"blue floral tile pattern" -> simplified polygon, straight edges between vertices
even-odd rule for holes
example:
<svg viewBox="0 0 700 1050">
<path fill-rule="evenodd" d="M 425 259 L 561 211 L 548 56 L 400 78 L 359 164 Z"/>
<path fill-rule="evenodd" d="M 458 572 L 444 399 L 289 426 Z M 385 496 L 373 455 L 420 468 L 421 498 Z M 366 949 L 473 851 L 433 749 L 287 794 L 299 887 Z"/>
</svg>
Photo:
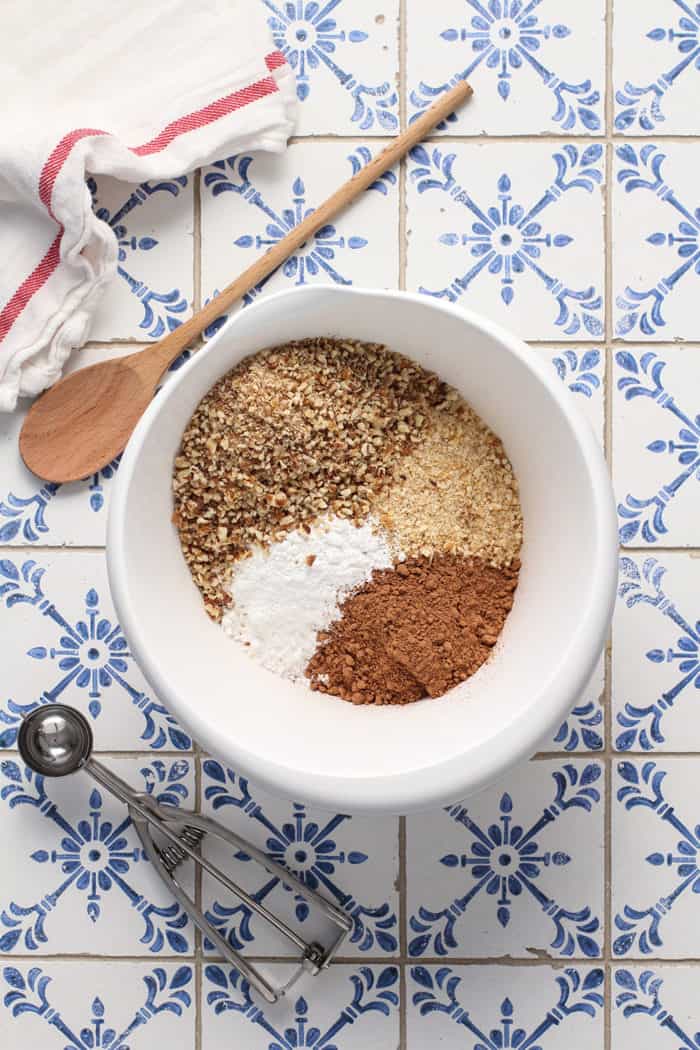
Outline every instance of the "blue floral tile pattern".
<svg viewBox="0 0 700 1050">
<path fill-rule="evenodd" d="M 276 45 L 296 74 L 298 103 L 297 134 L 391 135 L 397 133 L 399 127 L 397 78 L 398 64 L 398 0 L 386 0 L 381 4 L 359 0 L 261 0 Z"/>
<path fill-rule="evenodd" d="M 603 1037 L 604 974 L 601 967 L 571 966 L 556 971 L 548 967 L 521 968 L 416 965 L 410 968 L 407 992 L 409 997 L 408 1028 L 409 1046 L 420 1048 L 438 1045 L 445 1050 L 498 1050 L 509 1047 L 538 1049 L 574 1047 L 578 1050 L 600 1050 Z"/>
<path fill-rule="evenodd" d="M 204 171 L 202 210 L 203 236 L 203 289 L 209 297 L 231 280 L 231 274 L 243 270 L 320 204 L 339 185 L 366 164 L 373 154 L 367 146 L 327 143 L 294 143 L 283 157 L 240 155 L 218 161 Z M 264 293 L 316 282 L 350 285 L 357 281 L 379 287 L 395 286 L 398 279 L 398 197 L 396 173 L 388 172 L 365 193 L 354 209 L 320 231 L 269 278 L 243 298 L 245 305 Z M 211 336 L 216 329 L 213 325 L 206 335 Z"/>
<path fill-rule="evenodd" d="M 29 771 L 15 756 L 0 761 L 0 809 L 4 828 L 15 846 L 0 871 L 0 954 L 79 953 L 120 955 L 191 954 L 194 945 L 189 919 L 148 864 L 124 807 L 82 773 L 64 780 L 46 779 Z M 110 764 L 133 785 L 167 805 L 193 805 L 194 771 L 189 760 L 111 759 Z"/>
<path fill-rule="evenodd" d="M 139 670 L 111 606 L 104 562 L 97 552 L 38 552 L 21 551 L 0 558 L 0 621 L 3 638 L 9 641 L 3 658 L 3 694 L 0 698 L 0 745 L 13 748 L 21 717 L 42 704 L 60 701 L 76 705 L 95 724 L 97 749 L 158 750 L 188 750 L 192 742 L 150 690 Z"/>
<path fill-rule="evenodd" d="M 157 339 L 170 332 L 190 316 L 193 293 L 193 199 L 191 177 L 181 176 L 171 180 L 145 182 L 137 186 L 124 184 L 108 177 L 89 180 L 95 213 L 112 228 L 118 243 L 118 278 L 107 290 L 90 330 L 90 338 L 95 340 L 132 339 L 144 342 Z"/>
<path fill-rule="evenodd" d="M 656 133 L 697 135 L 696 102 L 700 64 L 700 5 L 694 0 L 616 0 L 614 49 L 615 131 L 627 135 L 647 135 Z"/>
<path fill-rule="evenodd" d="M 171 1050 L 187 1050 L 194 1045 L 195 1011 L 194 1003 L 194 970 L 192 964 L 154 963 L 134 963 L 43 960 L 41 965 L 7 961 L 0 971 L 0 1043 L 5 1050 L 95 1050 L 99 1048 L 118 1050 L 144 1050 L 160 1042 Z"/>
<path fill-rule="evenodd" d="M 616 1050 L 636 1050 L 641 1046 L 653 1046 L 659 1050 L 676 1050 L 681 1047 L 690 1048 L 697 1046 L 700 1017 L 697 1010 L 697 971 L 690 967 L 655 964 L 651 966 L 631 965 L 613 970 L 613 984 L 611 988 L 613 1044 Z"/>
<path fill-rule="evenodd" d="M 693 172 L 698 156 L 698 145 L 686 143 L 625 143 L 615 148 L 614 221 L 614 281 L 616 296 L 615 331 L 617 336 L 631 340 L 647 339 L 667 341 L 698 338 L 697 312 L 694 308 L 700 264 L 700 201 Z"/>
<path fill-rule="evenodd" d="M 394 884 L 398 874 L 398 821 L 391 817 L 372 819 L 320 812 L 302 804 L 276 800 L 214 759 L 204 759 L 202 767 L 202 785 L 204 810 L 266 851 L 271 858 L 291 869 L 310 889 L 322 892 L 353 919 L 353 928 L 343 947 L 343 955 L 375 956 L 399 954 L 398 902 Z M 220 867 L 235 868 L 237 879 L 254 897 L 295 926 L 306 940 L 328 936 L 328 925 L 304 899 L 291 893 L 275 876 L 269 876 L 243 852 L 234 856 L 218 842 L 204 846 L 208 854 Z M 290 955 L 294 950 L 241 902 L 223 895 L 221 887 L 205 876 L 202 895 L 208 917 L 235 949 L 259 954 Z"/>
<path fill-rule="evenodd" d="M 700 746 L 700 734 L 697 722 L 697 703 L 700 686 L 700 621 L 698 617 L 698 587 L 700 583 L 700 565 L 697 560 L 679 554 L 665 553 L 662 558 L 621 556 L 617 607 L 614 620 L 613 671 L 612 691 L 615 722 L 615 747 L 621 751 L 693 750 Z"/>
<path fill-rule="evenodd" d="M 599 134 L 604 130 L 602 91 L 604 83 L 604 4 L 595 0 L 582 4 L 562 4 L 552 0 L 446 0 L 436 7 L 417 0 L 408 1 L 408 112 L 413 119 L 459 79 L 468 79 L 476 91 L 468 110 L 451 116 L 442 129 L 454 134 L 521 134 L 531 132 Z"/>
<path fill-rule="evenodd" d="M 496 788 L 489 789 L 469 800 L 446 808 L 442 813 L 407 817 L 408 911 L 408 955 L 413 959 L 435 956 L 528 957 L 532 951 L 545 950 L 555 958 L 598 957 L 602 950 L 602 874 L 601 870 L 603 770 L 599 762 L 536 762 L 520 768 Z"/>
<path fill-rule="evenodd" d="M 324 978 L 324 988 L 306 976 L 288 992 L 288 999 L 272 1006 L 261 1006 L 251 996 L 249 984 L 227 965 L 207 964 L 204 968 L 202 992 L 203 1036 L 207 1050 L 225 1050 L 233 1044 L 252 1050 L 345 1050 L 395 1050 L 398 1038 L 399 973 L 397 966 L 335 966 Z M 267 970 L 277 984 L 282 984 L 289 978 L 291 967 L 271 963 Z"/>
<path fill-rule="evenodd" d="M 602 145 L 594 144 L 581 148 L 568 143 L 559 149 L 542 144 L 482 147 L 459 144 L 448 148 L 420 146 L 412 150 L 409 165 L 408 214 L 409 239 L 407 285 L 439 299 L 468 306 L 477 304 L 481 311 L 530 339 L 601 338 L 604 330 L 602 286 Z M 572 199 L 569 209 L 564 203 L 570 195 Z"/>
<path fill-rule="evenodd" d="M 629 546 L 694 546 L 700 504 L 700 361 L 694 351 L 669 348 L 662 351 L 642 350 L 618 350 L 615 354 L 613 407 L 616 438 L 614 449 L 614 478 L 618 499 L 619 533 L 620 543 Z"/>
<path fill-rule="evenodd" d="M 698 763 L 696 758 L 660 758 L 655 760 L 647 758 L 627 759 L 616 762 L 613 809 L 612 951 L 615 958 L 685 958 L 697 955 L 698 894 L 700 883 L 697 795 L 696 790 Z"/>
</svg>

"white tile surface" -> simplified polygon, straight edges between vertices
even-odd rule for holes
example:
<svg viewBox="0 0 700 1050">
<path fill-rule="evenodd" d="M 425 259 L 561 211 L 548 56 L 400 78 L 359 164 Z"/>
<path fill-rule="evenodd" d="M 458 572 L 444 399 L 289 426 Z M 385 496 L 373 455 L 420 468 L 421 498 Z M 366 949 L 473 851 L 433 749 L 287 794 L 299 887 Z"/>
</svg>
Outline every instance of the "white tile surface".
<svg viewBox="0 0 700 1050">
<path fill-rule="evenodd" d="M 4 746 L 13 746 L 20 717 L 38 703 L 63 702 L 75 705 L 90 719 L 95 731 L 95 745 L 98 750 L 183 750 L 192 744 L 156 698 L 137 667 L 115 615 L 109 593 L 104 555 L 100 552 L 13 550 L 0 555 L 0 634 L 3 640 L 3 670 L 0 700 L 0 738 Z"/>
<path fill-rule="evenodd" d="M 655 760 L 628 757 L 616 763 L 613 784 L 612 859 L 612 954 L 617 959 L 697 958 L 699 954 L 697 933 L 699 917 L 697 886 L 698 819 L 697 786 L 700 762 L 696 757 L 678 758 L 660 756 Z"/>
<path fill-rule="evenodd" d="M 407 215 L 407 287 L 476 309 L 528 339 L 602 338 L 603 331 L 603 252 L 602 149 L 599 144 L 559 145 L 532 142 L 511 145 L 433 144 L 415 149 L 408 164 Z"/>
<path fill-rule="evenodd" d="M 698 135 L 697 113 L 698 69 L 696 61 L 700 44 L 700 13 L 696 4 L 687 0 L 614 0 L 613 77 L 615 93 L 615 131 L 630 135 L 669 134 Z"/>
<path fill-rule="evenodd" d="M 276 45 L 296 72 L 298 107 L 296 133 L 300 135 L 377 135 L 394 134 L 398 129 L 398 28 L 399 0 L 327 0 L 316 3 L 302 0 L 262 0 Z"/>
<path fill-rule="evenodd" d="M 357 967 L 337 965 L 315 978 L 304 975 L 278 1004 L 258 1007 L 257 999 L 252 1005 L 248 987 L 230 967 L 207 963 L 204 968 L 202 987 L 202 1050 L 228 1050 L 233 1045 L 250 1050 L 265 1050 L 310 1047 L 350 1050 L 396 1050 L 399 1037 L 398 1011 L 399 983 L 398 969 L 390 965 Z M 294 967 L 268 963 L 264 973 L 278 985 L 286 983 Z"/>
<path fill-rule="evenodd" d="M 260 154 L 236 157 L 205 169 L 202 178 L 202 284 L 205 297 L 224 286 L 319 204 L 372 157 L 369 148 L 348 143 L 303 143 L 293 144 L 282 157 Z M 350 212 L 340 216 L 332 226 L 325 227 L 258 290 L 245 297 L 246 302 L 268 293 L 309 283 L 360 284 L 371 287 L 396 287 L 398 283 L 398 195 L 395 172 L 391 172 L 363 195 Z"/>
<path fill-rule="evenodd" d="M 648 751 L 652 750 L 691 751 L 700 749 L 700 728 L 697 716 L 697 690 L 700 678 L 698 627 L 698 596 L 700 592 L 700 560 L 680 553 L 665 553 L 655 557 L 650 551 L 649 556 L 622 556 L 620 563 L 619 593 L 613 625 L 612 688 L 615 745 L 619 750 Z"/>
<path fill-rule="evenodd" d="M 696 340 L 700 339 L 700 323 L 696 306 L 697 296 L 698 222 L 696 213 L 699 203 L 695 173 L 700 162 L 700 143 L 663 141 L 643 143 L 634 141 L 616 145 L 613 172 L 613 287 L 615 295 L 614 327 L 617 335 L 631 341 L 649 340 L 653 341 Z"/>
<path fill-rule="evenodd" d="M 617 499 L 621 543 L 633 546 L 692 546 L 696 545 L 700 512 L 700 356 L 696 350 L 664 347 L 654 351 L 648 347 L 619 350 L 614 354 L 613 387 L 613 476 Z"/>
<path fill-rule="evenodd" d="M 109 177 L 98 177 L 93 195 L 98 212 L 112 227 L 119 242 L 118 273 L 104 294 L 91 326 L 89 337 L 93 340 L 131 339 L 145 341 L 158 339 L 190 316 L 193 293 L 193 205 L 192 176 L 182 176 L 178 179 L 154 180 L 138 185 L 127 185 Z"/>
<path fill-rule="evenodd" d="M 549 0 L 521 3 L 517 0 L 443 0 L 429 5 L 422 0 L 408 0 L 408 40 L 407 67 L 409 116 L 421 112 L 443 85 L 450 84 L 458 77 L 466 77 L 474 88 L 474 98 L 444 129 L 453 135 L 578 134 L 600 134 L 604 129 L 604 104 L 605 5 L 603 0 L 589 0 L 585 3 L 565 3 Z"/>
<path fill-rule="evenodd" d="M 8 962 L 2 969 L 0 991 L 6 1008 L 0 1011 L 0 1043 L 4 1050 L 78 1050 L 107 1047 L 141 1050 L 160 1044 L 171 1050 L 191 1050 L 195 1039 L 194 972 L 191 963 L 175 963 L 167 961 L 129 962 L 40 960 L 40 966 L 29 962 Z"/>
<path fill-rule="evenodd" d="M 560 970 L 539 966 L 525 968 L 478 966 L 419 966 L 410 968 L 407 985 L 408 1005 L 408 1046 L 417 1050 L 439 1047 L 443 1050 L 463 1050 L 467 1047 L 494 1047 L 541 1046 L 551 1050 L 598 1050 L 603 1046 L 603 971 L 600 967 L 575 966 Z"/>
<path fill-rule="evenodd" d="M 408 954 L 414 962 L 430 956 L 492 958 L 508 955 L 517 958 L 532 958 L 533 953 L 544 951 L 554 958 L 597 957 L 602 948 L 603 846 L 603 770 L 598 761 L 533 761 L 505 777 L 498 785 L 444 811 L 407 817 L 407 874 Z"/>
<path fill-rule="evenodd" d="M 41 954 L 140 955 L 192 955 L 195 942 L 190 921 L 145 858 L 125 807 L 83 771 L 65 778 L 44 779 L 28 771 L 16 755 L 0 762 L 0 808 L 4 832 L 13 844 L 0 869 L 0 954 L 32 956 Z M 137 790 L 150 792 L 166 805 L 194 806 L 194 774 L 191 760 L 143 758 L 107 759 L 105 763 Z M 193 888 L 191 866 L 177 873 L 189 894 Z"/>
<path fill-rule="evenodd" d="M 276 799 L 212 759 L 203 760 L 202 793 L 204 812 L 220 821 L 288 867 L 311 888 L 320 891 L 354 919 L 354 928 L 342 947 L 342 957 L 397 956 L 399 948 L 397 879 L 398 875 L 398 818 L 347 817 Z M 237 859 L 218 839 L 205 843 L 205 855 L 295 928 L 308 943 L 311 938 L 330 944 L 339 929 L 319 914 L 319 909 L 292 895 L 254 861 Z M 253 915 L 206 874 L 203 880 L 203 905 L 221 932 L 236 947 L 257 955 L 295 955 L 297 950 L 257 916 Z"/>
<path fill-rule="evenodd" d="M 641 1047 L 654 1047 L 654 1050 L 676 1050 L 680 1046 L 692 1047 L 697 1041 L 697 1033 L 700 1026 L 700 1014 L 697 1003 L 697 969 L 687 966 L 671 966 L 660 964 L 649 964 L 614 968 L 610 993 L 613 1005 L 612 1014 L 612 1050 L 637 1050 Z"/>
</svg>

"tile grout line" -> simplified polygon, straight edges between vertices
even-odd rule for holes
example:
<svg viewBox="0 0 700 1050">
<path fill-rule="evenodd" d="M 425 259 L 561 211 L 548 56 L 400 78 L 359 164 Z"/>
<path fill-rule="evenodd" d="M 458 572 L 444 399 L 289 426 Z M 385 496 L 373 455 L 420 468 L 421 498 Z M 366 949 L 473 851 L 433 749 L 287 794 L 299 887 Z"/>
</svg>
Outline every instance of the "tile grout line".
<svg viewBox="0 0 700 1050">
<path fill-rule="evenodd" d="M 195 312 L 200 309 L 202 304 L 201 287 L 202 228 L 201 221 L 201 167 L 193 173 L 193 308 Z"/>
<path fill-rule="evenodd" d="M 607 0 L 605 11 L 605 126 L 606 133 L 605 158 L 604 219 L 605 303 L 604 400 L 604 448 L 612 485 L 613 440 L 612 427 L 612 376 L 613 306 L 614 302 L 613 281 L 612 201 L 613 185 L 613 145 L 612 136 L 614 125 L 613 86 L 613 0 Z M 601 961 L 604 975 L 603 992 L 603 1050 L 612 1050 L 612 1007 L 610 995 L 612 920 L 612 769 L 611 743 L 612 739 L 612 636 L 605 647 L 603 710 L 604 742 L 604 773 L 603 910 L 603 952 Z"/>
</svg>

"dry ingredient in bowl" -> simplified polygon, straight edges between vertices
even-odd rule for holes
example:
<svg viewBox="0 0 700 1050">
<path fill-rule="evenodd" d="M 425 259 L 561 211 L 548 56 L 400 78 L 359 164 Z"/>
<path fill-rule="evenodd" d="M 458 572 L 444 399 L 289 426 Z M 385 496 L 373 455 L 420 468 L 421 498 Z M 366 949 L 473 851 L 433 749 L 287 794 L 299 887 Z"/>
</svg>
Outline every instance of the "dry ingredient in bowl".
<svg viewBox="0 0 700 1050">
<path fill-rule="evenodd" d="M 349 592 L 369 579 L 374 569 L 391 567 L 393 558 L 386 537 L 369 522 L 358 527 L 343 518 L 331 518 L 307 531 L 295 530 L 267 549 L 257 546 L 250 557 L 240 563 L 231 582 L 232 605 L 224 613 L 222 623 L 225 632 L 250 647 L 250 652 L 268 669 L 293 678 L 303 677 L 306 666 L 316 647 L 318 633 L 340 614 L 338 603 Z"/>
<path fill-rule="evenodd" d="M 511 608 L 518 575 L 519 563 L 506 570 L 497 569 L 477 558 L 469 559 L 450 554 L 406 560 L 394 569 L 374 571 L 371 580 L 351 594 L 340 606 L 341 616 L 320 635 L 318 649 L 306 669 L 313 689 L 336 694 L 357 704 L 403 703 L 429 696 L 438 697 L 473 674 L 489 656 Z"/>
<path fill-rule="evenodd" d="M 512 602 L 518 578 L 522 523 L 517 484 L 502 444 L 455 390 L 414 362 L 379 345 L 326 337 L 293 342 L 252 355 L 223 377 L 201 401 L 185 431 L 173 470 L 174 516 L 186 560 L 209 615 L 266 667 L 293 679 L 307 675 L 313 688 L 358 703 L 403 703 L 444 693 L 475 672 L 491 652 Z"/>
<path fill-rule="evenodd" d="M 318 338 L 294 342 L 251 355 L 221 379 L 201 401 L 185 431 L 174 469 L 175 522 L 179 531 L 184 555 L 210 615 L 219 621 L 230 600 L 225 584 L 235 562 L 248 554 L 254 544 L 268 545 L 295 528 L 311 524 L 329 513 L 361 523 L 369 514 L 372 501 L 399 459 L 419 441 L 428 409 L 444 400 L 448 388 L 438 378 L 413 362 L 378 345 Z"/>
</svg>

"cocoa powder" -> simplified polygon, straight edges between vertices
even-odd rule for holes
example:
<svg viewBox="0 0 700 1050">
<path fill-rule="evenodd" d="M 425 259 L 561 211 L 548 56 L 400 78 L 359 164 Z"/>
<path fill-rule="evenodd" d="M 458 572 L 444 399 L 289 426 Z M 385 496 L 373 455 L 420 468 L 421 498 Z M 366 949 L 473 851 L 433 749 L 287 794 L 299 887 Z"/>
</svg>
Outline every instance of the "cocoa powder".
<svg viewBox="0 0 700 1050">
<path fill-rule="evenodd" d="M 431 558 L 417 556 L 390 569 L 375 571 L 371 580 L 347 597 L 340 607 L 341 617 L 318 635 L 318 647 L 306 670 L 312 688 L 360 704 L 403 704 L 429 696 L 437 698 L 475 673 L 488 657 L 497 640 L 514 598 L 520 564 L 516 559 L 508 568 L 495 568 L 482 559 L 444 553 Z"/>
</svg>

